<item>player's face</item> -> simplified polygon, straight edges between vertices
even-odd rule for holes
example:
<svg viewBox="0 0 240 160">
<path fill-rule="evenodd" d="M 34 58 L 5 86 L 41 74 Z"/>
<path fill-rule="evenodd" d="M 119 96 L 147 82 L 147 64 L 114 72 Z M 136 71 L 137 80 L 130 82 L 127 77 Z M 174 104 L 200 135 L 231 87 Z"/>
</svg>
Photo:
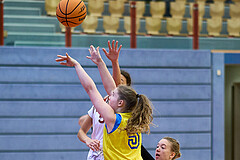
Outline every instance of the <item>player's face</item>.
<svg viewBox="0 0 240 160">
<path fill-rule="evenodd" d="M 158 143 L 155 153 L 155 160 L 171 160 L 174 156 L 174 152 L 171 151 L 171 145 L 169 141 L 165 139 L 161 139 Z"/>
<path fill-rule="evenodd" d="M 118 91 L 116 87 L 112 92 L 109 98 L 109 104 L 113 109 L 114 110 L 116 111 L 118 107 L 119 98 L 118 93 Z"/>
<path fill-rule="evenodd" d="M 121 73 L 121 78 L 120 76 L 121 80 L 121 85 L 127 85 L 127 80 Z"/>
</svg>

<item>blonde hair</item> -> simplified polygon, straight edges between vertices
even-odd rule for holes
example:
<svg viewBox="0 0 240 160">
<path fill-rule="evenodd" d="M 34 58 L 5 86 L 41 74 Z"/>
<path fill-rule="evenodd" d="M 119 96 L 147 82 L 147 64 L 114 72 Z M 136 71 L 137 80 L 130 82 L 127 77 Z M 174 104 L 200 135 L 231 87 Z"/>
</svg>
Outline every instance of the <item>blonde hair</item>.
<svg viewBox="0 0 240 160">
<path fill-rule="evenodd" d="M 123 112 L 131 112 L 132 114 L 131 118 L 128 119 L 127 126 L 123 129 L 126 130 L 127 134 L 133 134 L 139 132 L 148 133 L 149 135 L 150 131 L 150 123 L 151 125 L 153 119 L 152 112 L 152 105 L 150 101 L 145 95 L 141 95 L 137 94 L 135 90 L 128 86 L 120 85 L 118 88 L 119 101 L 120 100 L 124 100 L 125 104 L 125 108 Z"/>
<path fill-rule="evenodd" d="M 171 151 L 175 153 L 175 157 L 174 155 L 173 159 L 174 160 L 181 157 L 180 149 L 180 145 L 178 141 L 176 139 L 169 137 L 165 137 L 162 139 L 166 139 L 169 143 L 170 141 L 171 147 Z"/>
</svg>

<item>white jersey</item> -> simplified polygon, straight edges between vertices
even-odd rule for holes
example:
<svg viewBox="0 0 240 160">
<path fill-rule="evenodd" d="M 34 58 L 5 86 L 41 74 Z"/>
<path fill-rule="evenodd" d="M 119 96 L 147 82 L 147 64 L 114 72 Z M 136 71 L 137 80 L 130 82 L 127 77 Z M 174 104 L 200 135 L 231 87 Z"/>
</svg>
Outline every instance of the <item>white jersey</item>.
<svg viewBox="0 0 240 160">
<path fill-rule="evenodd" d="M 104 160 L 103 151 L 102 152 L 103 146 L 103 132 L 104 124 L 105 124 L 103 119 L 93 106 L 92 106 L 90 110 L 88 111 L 88 115 L 92 118 L 93 126 L 93 130 L 91 136 L 92 139 L 96 139 L 100 141 L 100 150 L 98 151 L 94 151 L 90 149 L 88 155 L 87 160 Z"/>
</svg>

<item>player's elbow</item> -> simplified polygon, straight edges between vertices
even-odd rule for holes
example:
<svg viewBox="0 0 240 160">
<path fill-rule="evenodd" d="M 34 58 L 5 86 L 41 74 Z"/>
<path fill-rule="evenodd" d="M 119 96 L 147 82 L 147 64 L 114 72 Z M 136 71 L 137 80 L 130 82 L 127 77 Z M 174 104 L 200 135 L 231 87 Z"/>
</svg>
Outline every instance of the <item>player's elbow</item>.
<svg viewBox="0 0 240 160">
<path fill-rule="evenodd" d="M 78 122 L 79 126 L 82 126 L 84 119 L 83 121 L 82 117 L 80 117 Z"/>
<path fill-rule="evenodd" d="M 93 93 L 97 90 L 96 86 L 94 86 L 90 85 L 86 87 L 85 90 L 90 97 L 92 94 L 95 94 Z"/>
</svg>

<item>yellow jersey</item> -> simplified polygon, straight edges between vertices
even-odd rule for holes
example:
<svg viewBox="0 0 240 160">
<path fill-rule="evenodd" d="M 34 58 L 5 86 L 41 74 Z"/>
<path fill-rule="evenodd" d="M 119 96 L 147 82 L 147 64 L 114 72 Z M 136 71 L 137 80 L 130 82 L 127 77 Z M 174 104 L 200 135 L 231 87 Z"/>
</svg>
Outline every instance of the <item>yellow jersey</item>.
<svg viewBox="0 0 240 160">
<path fill-rule="evenodd" d="M 103 131 L 103 147 L 104 159 L 107 160 L 142 160 L 141 153 L 142 136 L 141 133 L 136 133 L 131 135 L 127 135 L 127 133 L 125 130 L 121 130 L 118 128 L 125 128 L 127 124 L 128 119 L 131 117 L 131 113 L 118 113 L 120 114 L 116 114 L 116 121 L 114 126 L 111 132 L 109 134 L 107 131 L 106 124 Z"/>
</svg>

